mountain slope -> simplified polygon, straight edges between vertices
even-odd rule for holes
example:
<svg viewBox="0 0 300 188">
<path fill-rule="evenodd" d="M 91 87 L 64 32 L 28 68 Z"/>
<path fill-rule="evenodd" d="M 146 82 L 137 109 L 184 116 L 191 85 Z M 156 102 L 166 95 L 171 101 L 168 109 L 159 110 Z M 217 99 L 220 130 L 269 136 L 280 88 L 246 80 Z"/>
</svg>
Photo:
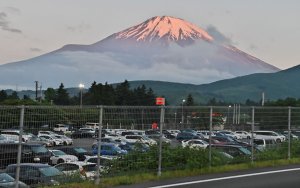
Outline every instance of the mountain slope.
<svg viewBox="0 0 300 188">
<path fill-rule="evenodd" d="M 0 79 L 2 85 L 11 85 L 32 86 L 35 80 L 42 82 L 45 87 L 55 87 L 62 82 L 67 87 L 73 87 L 82 82 L 88 84 L 94 81 L 101 82 L 121 82 L 125 80 L 158 80 L 175 82 L 200 84 L 213 82 L 219 80 L 256 73 L 267 72 L 277 72 L 279 69 L 239 50 L 235 47 L 216 40 L 215 38 L 204 30 L 184 20 L 172 17 L 163 16 L 151 18 L 142 23 L 111 35 L 100 41 L 90 45 L 67 45 L 50 53 L 34 58 L 28 60 L 2 65 L 0 67 Z"/>
<path fill-rule="evenodd" d="M 219 81 L 213 83 L 200 85 L 161 82 L 149 81 L 143 81 L 129 82 L 133 88 L 143 84 L 147 87 L 151 87 L 157 95 L 165 96 L 171 104 L 180 104 L 181 100 L 191 93 L 197 102 L 205 103 L 210 99 L 215 98 L 218 100 L 235 103 L 241 102 L 244 103 L 248 99 L 255 101 L 261 100 L 261 95 L 263 91 L 265 94 L 266 100 L 274 100 L 288 98 L 286 97 L 300 98 L 300 85 L 297 83 L 300 79 L 300 65 L 275 73 L 255 74 Z"/>
</svg>

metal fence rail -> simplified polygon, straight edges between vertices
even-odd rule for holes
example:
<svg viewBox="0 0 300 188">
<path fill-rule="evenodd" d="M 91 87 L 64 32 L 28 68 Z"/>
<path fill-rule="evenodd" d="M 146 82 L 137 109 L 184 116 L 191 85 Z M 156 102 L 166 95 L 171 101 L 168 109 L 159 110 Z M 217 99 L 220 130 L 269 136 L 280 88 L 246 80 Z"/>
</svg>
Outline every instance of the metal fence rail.
<svg viewBox="0 0 300 188">
<path fill-rule="evenodd" d="M 77 159 L 82 160 L 87 159 L 86 155 L 96 155 L 93 166 L 95 172 L 93 178 L 97 185 L 100 181 L 100 177 L 152 172 L 161 175 L 164 171 L 182 169 L 202 168 L 244 162 L 252 162 L 262 160 L 289 159 L 300 156 L 300 144 L 297 138 L 300 133 L 300 108 L 290 107 L 248 107 L 237 105 L 218 107 L 213 106 L 205 107 L 201 106 L 189 107 L 183 106 L 155 106 L 151 107 L 143 106 L 138 107 L 134 106 L 30 106 L 0 106 L 0 168 L 15 177 L 17 184 L 20 179 L 29 184 L 37 182 L 32 179 L 24 179 L 22 172 L 36 169 L 38 164 L 46 163 L 52 166 L 59 164 L 59 170 L 70 168 L 72 162 L 55 154 L 50 155 L 49 150 L 61 150 L 68 154 L 77 155 L 69 150 L 76 147 L 87 151 L 82 156 L 78 154 Z M 236 142 L 238 146 L 231 146 L 231 150 L 242 147 L 248 151 L 225 151 L 222 147 L 228 143 L 218 144 L 216 140 L 217 131 L 245 131 L 250 133 L 246 136 L 239 136 Z M 176 135 L 181 130 L 196 130 L 209 144 L 201 149 L 191 149 L 192 145 L 184 140 L 183 144 Z M 269 131 L 274 131 L 279 134 L 274 143 L 265 143 L 261 145 L 260 135 L 262 130 Z M 147 136 L 146 144 L 136 145 L 126 145 L 125 141 L 137 139 L 126 135 L 133 134 Z M 114 142 L 113 146 L 121 143 L 124 150 L 109 154 L 104 152 L 104 147 L 111 147 L 106 142 Z M 78 171 L 82 181 L 88 177 L 88 167 L 80 167 Z M 61 134 L 73 138 L 72 142 L 62 138 Z M 53 131 L 59 137 L 48 136 L 49 131 Z M 67 176 L 69 181 L 78 181 L 78 178 Z M 23 170 L 25 163 L 34 165 Z M 50 183 L 40 180 L 38 181 L 46 184 Z M 73 163 L 82 166 L 86 164 Z M 108 158 L 107 155 L 116 155 Z M 67 163 L 70 167 L 64 167 Z M 42 146 L 45 150 L 37 146 Z"/>
</svg>

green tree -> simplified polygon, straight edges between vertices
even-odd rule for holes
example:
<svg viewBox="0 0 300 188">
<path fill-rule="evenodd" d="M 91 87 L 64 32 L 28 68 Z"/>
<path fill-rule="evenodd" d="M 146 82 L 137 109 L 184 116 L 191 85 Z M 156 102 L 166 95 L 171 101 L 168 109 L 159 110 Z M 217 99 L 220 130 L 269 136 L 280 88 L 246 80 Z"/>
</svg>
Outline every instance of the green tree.
<svg viewBox="0 0 300 188">
<path fill-rule="evenodd" d="M 7 93 L 3 90 L 1 90 L 0 93 L 0 102 L 1 102 L 7 99 L 8 97 Z"/>
<path fill-rule="evenodd" d="M 194 106 L 195 105 L 194 100 L 191 94 L 188 94 L 186 101 L 186 106 Z"/>
<path fill-rule="evenodd" d="M 19 97 L 16 91 L 13 91 L 11 95 L 8 96 L 8 100 L 9 99 L 19 100 Z"/>
<path fill-rule="evenodd" d="M 63 83 L 61 83 L 61 84 L 58 89 L 57 88 L 56 95 L 54 101 L 55 104 L 58 105 L 69 105 L 70 103 L 70 99 L 69 95 L 64 87 Z"/>
<path fill-rule="evenodd" d="M 44 92 L 45 100 L 49 102 L 52 101 L 54 101 L 56 96 L 56 92 L 55 89 L 51 88 L 46 88 L 48 89 Z"/>
<path fill-rule="evenodd" d="M 132 105 L 133 103 L 132 97 L 133 95 L 131 90 L 130 89 L 130 85 L 128 81 L 126 79 L 124 82 L 116 86 L 116 90 L 115 88 L 116 94 L 116 105 Z"/>
</svg>

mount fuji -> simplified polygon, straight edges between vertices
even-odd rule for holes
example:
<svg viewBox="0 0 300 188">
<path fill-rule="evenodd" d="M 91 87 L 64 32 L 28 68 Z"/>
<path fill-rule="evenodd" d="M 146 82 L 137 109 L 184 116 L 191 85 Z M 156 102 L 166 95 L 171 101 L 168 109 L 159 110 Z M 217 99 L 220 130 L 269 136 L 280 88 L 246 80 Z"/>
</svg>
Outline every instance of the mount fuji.
<svg viewBox="0 0 300 188">
<path fill-rule="evenodd" d="M 215 32 L 210 33 L 200 28 L 193 24 L 178 18 L 166 16 L 158 16 L 149 19 L 142 23 L 111 35 L 101 41 L 88 45 L 69 44 L 64 46 L 60 49 L 28 60 L 5 64 L 0 66 L 0 78 L 2 87 L 15 85 L 31 87 L 34 81 L 38 80 L 48 87 L 57 87 L 61 82 L 66 86 L 77 86 L 79 82 L 89 84 L 94 81 L 99 82 L 121 82 L 125 80 L 155 80 L 199 84 L 208 83 L 216 81 L 256 73 L 268 73 L 280 71 L 279 69 L 256 58 L 238 49 L 226 41 L 225 37 L 218 37 Z"/>
</svg>

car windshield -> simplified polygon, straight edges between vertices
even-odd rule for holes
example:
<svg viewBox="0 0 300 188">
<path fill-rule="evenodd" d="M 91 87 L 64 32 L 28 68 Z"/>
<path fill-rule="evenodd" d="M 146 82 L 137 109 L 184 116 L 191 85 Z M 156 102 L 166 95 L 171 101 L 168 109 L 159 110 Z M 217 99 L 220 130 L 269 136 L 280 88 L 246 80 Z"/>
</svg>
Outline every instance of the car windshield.
<svg viewBox="0 0 300 188">
<path fill-rule="evenodd" d="M 0 183 L 14 182 L 14 178 L 13 178 L 7 174 L 5 173 L 1 173 L 0 176 Z"/>
<path fill-rule="evenodd" d="M 39 170 L 43 176 L 50 177 L 55 176 L 62 175 L 62 172 L 57 169 L 54 167 L 42 167 L 44 168 L 39 168 Z"/>
<path fill-rule="evenodd" d="M 85 149 L 81 148 L 74 148 L 75 151 L 79 153 L 86 153 L 87 151 Z"/>
<path fill-rule="evenodd" d="M 58 156 L 65 155 L 66 155 L 66 153 L 62 151 L 59 150 L 55 150 L 51 152 L 53 153 L 53 154 Z"/>
<path fill-rule="evenodd" d="M 39 145 L 35 146 L 31 146 L 32 151 L 35 153 L 47 153 L 48 152 L 48 148 L 47 150 L 44 146 L 40 146 Z"/>
<path fill-rule="evenodd" d="M 241 147 L 240 148 L 240 149 L 243 153 L 247 155 L 251 155 L 251 153 L 248 149 Z"/>
<path fill-rule="evenodd" d="M 89 165 L 84 165 L 83 168 L 86 172 L 96 171 L 97 169 L 96 164 L 87 164 Z"/>
</svg>

